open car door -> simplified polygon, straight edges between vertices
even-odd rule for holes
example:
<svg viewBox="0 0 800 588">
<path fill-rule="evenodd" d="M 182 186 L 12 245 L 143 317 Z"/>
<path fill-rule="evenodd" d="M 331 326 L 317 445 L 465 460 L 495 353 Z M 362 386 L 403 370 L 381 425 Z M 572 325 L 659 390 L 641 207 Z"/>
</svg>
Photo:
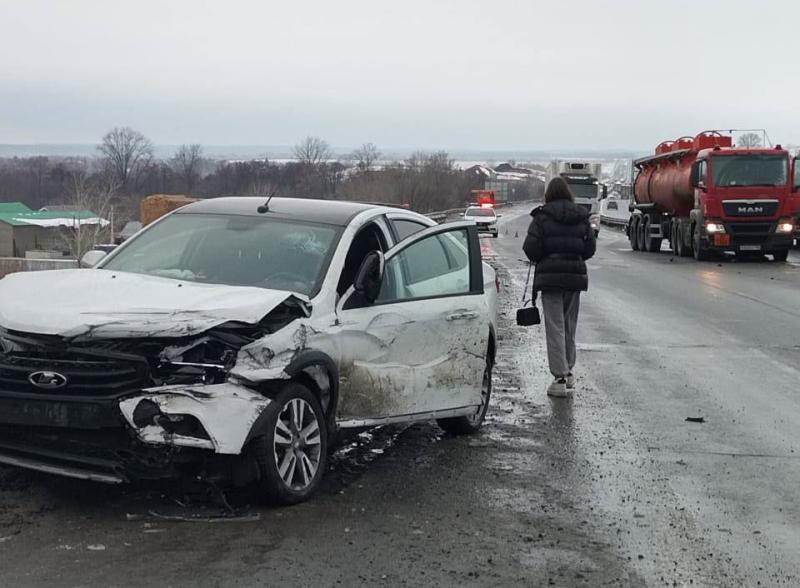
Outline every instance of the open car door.
<svg viewBox="0 0 800 588">
<path fill-rule="evenodd" d="M 387 252 L 379 294 L 373 303 L 362 302 L 351 287 L 339 305 L 341 364 L 341 382 L 337 417 L 341 426 L 366 426 L 390 420 L 412 420 L 424 415 L 442 417 L 468 413 L 480 404 L 482 378 L 486 364 L 490 329 L 488 304 L 484 294 L 483 273 L 477 229 L 473 223 L 452 223 L 428 228 L 406 239 Z"/>
</svg>

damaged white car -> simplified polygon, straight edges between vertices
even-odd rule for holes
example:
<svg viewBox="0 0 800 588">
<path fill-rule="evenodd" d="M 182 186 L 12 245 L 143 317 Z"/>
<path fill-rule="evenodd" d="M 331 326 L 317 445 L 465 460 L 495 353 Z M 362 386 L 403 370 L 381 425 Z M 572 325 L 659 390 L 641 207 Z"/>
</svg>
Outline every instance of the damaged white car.
<svg viewBox="0 0 800 588">
<path fill-rule="evenodd" d="M 476 226 L 464 223 L 437 225 L 426 217 L 401 209 L 343 202 L 274 198 L 264 207 L 252 198 L 217 198 L 194 203 L 160 219 L 89 269 L 12 274 L 0 281 L 0 463 L 110 483 L 183 476 L 256 484 L 265 498 L 283 504 L 303 501 L 316 490 L 324 473 L 329 440 L 341 429 L 434 419 L 447 431 L 466 434 L 480 428 L 489 402 L 495 347 L 496 284 L 494 271 L 481 260 Z"/>
</svg>

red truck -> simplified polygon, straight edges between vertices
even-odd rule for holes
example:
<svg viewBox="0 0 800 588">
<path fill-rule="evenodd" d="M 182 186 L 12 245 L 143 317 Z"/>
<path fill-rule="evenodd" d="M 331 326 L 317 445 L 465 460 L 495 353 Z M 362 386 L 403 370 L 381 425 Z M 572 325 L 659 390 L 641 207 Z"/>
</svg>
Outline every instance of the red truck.
<svg viewBox="0 0 800 588">
<path fill-rule="evenodd" d="M 706 131 L 693 137 L 684 137 L 658 144 L 653 155 L 635 160 L 634 198 L 626 231 L 633 251 L 659 252 L 664 239 L 668 239 L 674 254 L 706 261 L 715 253 L 732 252 L 738 255 L 771 254 L 776 261 L 785 261 L 792 246 L 798 224 L 800 171 L 788 152 L 779 145 L 773 148 L 734 146 L 731 136 L 718 131 Z"/>
</svg>

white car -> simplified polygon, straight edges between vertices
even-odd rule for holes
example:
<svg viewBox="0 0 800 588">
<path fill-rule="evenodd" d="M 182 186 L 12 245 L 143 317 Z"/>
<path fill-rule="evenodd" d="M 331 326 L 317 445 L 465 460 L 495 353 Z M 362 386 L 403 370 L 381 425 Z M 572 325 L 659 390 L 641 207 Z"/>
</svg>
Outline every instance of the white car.
<svg viewBox="0 0 800 588">
<path fill-rule="evenodd" d="M 470 206 L 466 210 L 463 217 L 465 221 L 474 222 L 478 228 L 478 232 L 490 233 L 493 238 L 498 238 L 498 232 L 497 222 L 498 216 L 493 208 L 489 207 Z"/>
<path fill-rule="evenodd" d="M 110 483 L 174 476 L 225 477 L 257 485 L 266 499 L 285 504 L 304 500 L 315 491 L 325 470 L 329 438 L 340 429 L 436 419 L 447 432 L 470 433 L 481 427 L 491 394 L 491 375 L 495 354 L 496 283 L 493 269 L 482 262 L 476 227 L 467 223 L 438 225 L 423 215 L 394 208 L 343 202 L 275 198 L 265 207 L 252 198 L 220 198 L 196 202 L 160 219 L 100 261 L 96 268 L 12 274 L 0 281 L 0 463 Z"/>
</svg>

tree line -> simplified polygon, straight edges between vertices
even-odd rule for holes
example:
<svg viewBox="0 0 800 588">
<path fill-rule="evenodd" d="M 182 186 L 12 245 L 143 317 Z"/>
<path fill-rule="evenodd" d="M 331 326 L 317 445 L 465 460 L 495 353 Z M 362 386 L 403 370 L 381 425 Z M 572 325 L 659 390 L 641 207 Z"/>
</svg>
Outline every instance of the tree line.
<svg viewBox="0 0 800 588">
<path fill-rule="evenodd" d="M 471 190 L 477 187 L 475 178 L 464 173 L 446 152 L 416 152 L 406 159 L 377 165 L 382 156 L 377 146 L 368 142 L 345 158 L 337 158 L 326 141 L 317 137 L 308 137 L 293 147 L 293 161 L 279 163 L 264 159 L 245 161 L 216 161 L 205 157 L 202 147 L 196 144 L 181 145 L 169 159 L 155 158 L 153 143 L 141 133 L 128 127 L 110 129 L 102 138 L 96 158 L 61 158 L 37 157 L 0 159 L 0 201 L 22 201 L 34 209 L 56 204 L 79 205 L 106 216 L 113 206 L 118 220 L 137 219 L 140 199 L 150 193 L 171 193 L 202 197 L 235 195 L 308 197 L 367 201 L 403 205 L 422 212 L 459 207 L 469 200 Z"/>
</svg>

